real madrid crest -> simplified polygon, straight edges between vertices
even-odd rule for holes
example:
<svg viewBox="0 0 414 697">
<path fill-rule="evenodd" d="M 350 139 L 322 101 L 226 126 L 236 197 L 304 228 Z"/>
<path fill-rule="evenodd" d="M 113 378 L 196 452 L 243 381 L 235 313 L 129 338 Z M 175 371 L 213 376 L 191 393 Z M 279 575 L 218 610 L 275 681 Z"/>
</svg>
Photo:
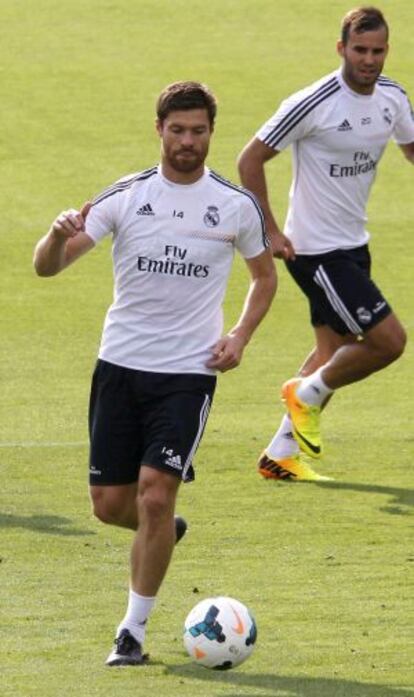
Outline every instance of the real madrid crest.
<svg viewBox="0 0 414 697">
<path fill-rule="evenodd" d="M 207 206 L 207 211 L 204 216 L 203 220 L 207 227 L 215 227 L 219 224 L 220 220 L 219 212 L 217 207 L 212 205 L 213 206 Z"/>
<path fill-rule="evenodd" d="M 392 124 L 392 115 L 390 109 L 387 107 L 386 106 L 383 110 L 383 117 L 385 122 L 390 125 Z"/>
<path fill-rule="evenodd" d="M 362 324 L 366 324 L 370 322 L 372 318 L 372 315 L 370 311 L 364 307 L 358 307 L 356 311 L 359 320 Z"/>
</svg>

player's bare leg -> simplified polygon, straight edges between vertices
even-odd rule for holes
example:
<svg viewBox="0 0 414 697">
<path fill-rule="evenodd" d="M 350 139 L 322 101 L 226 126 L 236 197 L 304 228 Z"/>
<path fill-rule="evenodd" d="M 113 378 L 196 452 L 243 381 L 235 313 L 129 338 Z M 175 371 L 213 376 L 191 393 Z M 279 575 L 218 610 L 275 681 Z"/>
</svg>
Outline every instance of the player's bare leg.
<svg viewBox="0 0 414 697">
<path fill-rule="evenodd" d="M 93 502 L 95 515 L 104 522 L 132 529 L 136 531 L 131 550 L 131 577 L 127 611 L 117 630 L 114 648 L 107 660 L 108 666 L 141 665 L 147 660 L 142 651 L 147 620 L 155 602 L 156 595 L 168 567 L 175 543 L 180 538 L 177 523 L 182 522 L 185 530 L 185 521 L 174 516 L 176 496 L 181 479 L 147 466 L 140 466 L 139 484 L 99 487 L 91 487 L 91 497 Z"/>
<path fill-rule="evenodd" d="M 177 493 L 181 481 L 179 478 L 151 467 L 141 466 L 137 499 L 138 516 L 140 523 L 131 551 L 131 586 L 134 591 L 144 596 L 155 596 L 163 579 L 170 561 L 175 542 L 174 510 Z"/>
<path fill-rule="evenodd" d="M 137 482 L 132 484 L 112 486 L 94 486 L 90 487 L 90 494 L 93 505 L 93 511 L 95 516 L 103 522 L 108 524 L 126 528 L 136 531 L 139 526 L 137 505 L 136 501 L 137 497 Z M 176 515 L 174 519 L 175 521 L 175 542 L 177 543 L 183 536 L 187 529 L 187 522 L 180 516 Z"/>
<path fill-rule="evenodd" d="M 94 515 L 102 522 L 112 525 L 123 527 L 136 531 L 138 527 L 138 515 L 136 502 L 137 494 L 137 482 L 129 484 L 112 486 L 99 486 L 95 485 L 90 487 L 90 495 L 93 506 Z"/>
<path fill-rule="evenodd" d="M 137 516 L 139 524 L 131 549 L 131 573 L 129 597 L 127 611 L 118 628 L 114 648 L 107 660 L 107 665 L 139 665 L 146 661 L 142 651 L 148 617 L 154 605 L 157 594 L 170 562 L 176 538 L 174 515 L 176 496 L 181 480 L 171 474 L 143 465 L 140 469 L 136 500 Z"/>
<path fill-rule="evenodd" d="M 351 334 L 341 335 L 336 332 L 327 325 L 314 327 L 315 339 L 315 346 L 305 360 L 298 372 L 298 377 L 305 377 L 313 373 L 319 368 L 327 363 L 340 348 L 347 345 L 355 343 L 358 338 Z"/>
<path fill-rule="evenodd" d="M 321 409 L 335 389 L 359 381 L 384 368 L 399 358 L 404 351 L 406 340 L 405 331 L 395 315 L 391 314 L 371 329 L 358 341 L 344 345 L 338 348 L 328 362 L 304 379 L 293 379 L 283 385 L 282 392 L 292 421 L 294 434 L 300 448 L 313 457 L 320 457 L 322 451 L 319 422 Z"/>
<path fill-rule="evenodd" d="M 322 379 L 330 389 L 334 390 L 338 388 L 366 378 L 373 373 L 383 369 L 399 358 L 403 353 L 406 343 L 406 333 L 400 322 L 394 314 L 390 314 L 365 334 L 362 340 L 350 345 L 340 347 L 322 369 Z"/>
</svg>

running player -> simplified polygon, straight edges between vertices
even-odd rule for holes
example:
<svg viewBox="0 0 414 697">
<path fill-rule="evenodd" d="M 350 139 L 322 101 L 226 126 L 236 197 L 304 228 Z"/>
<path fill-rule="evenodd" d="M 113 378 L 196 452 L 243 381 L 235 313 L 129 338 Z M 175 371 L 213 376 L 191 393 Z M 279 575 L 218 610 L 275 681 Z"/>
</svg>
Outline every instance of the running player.
<svg viewBox="0 0 414 697">
<path fill-rule="evenodd" d="M 204 165 L 216 115 L 216 99 L 206 86 L 192 82 L 177 82 L 165 88 L 158 99 L 156 127 L 161 141 L 161 164 L 119 180 L 81 209 L 62 212 L 36 246 L 34 264 L 39 276 L 54 276 L 109 235 L 113 236 L 114 300 L 107 313 L 90 397 L 90 492 L 94 513 L 101 521 L 135 530 L 131 553 L 130 591 L 127 611 L 116 632 L 115 646 L 107 660 L 107 665 L 141 665 L 145 660 L 143 648 L 147 620 L 171 558 L 174 544 L 185 531 L 185 521 L 173 517 L 179 483 L 195 478 L 192 462 L 204 430 L 214 394 L 216 374 L 236 367 L 240 362 L 244 348 L 269 307 L 276 288 L 275 268 L 265 233 L 262 213 L 253 195 L 227 181 Z M 243 255 L 252 278 L 238 323 L 223 337 L 222 304 L 235 250 Z"/>
<path fill-rule="evenodd" d="M 244 185 L 256 194 L 263 208 L 274 255 L 284 259 L 290 273 L 308 299 L 316 344 L 299 371 L 299 376 L 286 382 L 281 391 L 288 410 L 278 430 L 258 461 L 259 471 L 265 477 L 280 479 L 317 480 L 321 478 L 301 457 L 300 450 L 315 458 L 321 457 L 320 412 L 336 389 L 362 379 L 392 363 L 403 353 L 406 340 L 405 331 L 382 293 L 370 278 L 369 234 L 365 228 L 367 201 L 380 159 L 388 141 L 393 137 L 409 161 L 414 162 L 414 128 L 413 113 L 405 90 L 396 82 L 381 74 L 388 49 L 388 25 L 381 12 L 374 7 L 362 7 L 351 11 L 344 17 L 337 49 L 342 59 L 342 67 L 286 99 L 243 150 L 239 159 L 240 178 Z M 284 233 L 280 231 L 269 205 L 264 164 L 290 145 L 293 151 L 293 178 Z"/>
</svg>

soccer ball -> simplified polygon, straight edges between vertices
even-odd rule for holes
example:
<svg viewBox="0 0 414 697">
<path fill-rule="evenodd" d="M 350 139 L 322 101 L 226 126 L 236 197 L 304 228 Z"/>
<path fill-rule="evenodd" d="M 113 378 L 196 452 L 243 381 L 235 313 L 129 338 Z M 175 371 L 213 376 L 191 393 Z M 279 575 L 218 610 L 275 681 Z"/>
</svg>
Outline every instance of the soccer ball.
<svg viewBox="0 0 414 697">
<path fill-rule="evenodd" d="M 196 663 L 206 667 L 221 670 L 233 668 L 247 659 L 252 653 L 257 637 L 257 629 L 255 621 L 247 607 L 239 601 L 229 597 L 217 597 L 202 600 L 189 613 L 184 624 L 184 645 L 189 655 Z"/>
</svg>

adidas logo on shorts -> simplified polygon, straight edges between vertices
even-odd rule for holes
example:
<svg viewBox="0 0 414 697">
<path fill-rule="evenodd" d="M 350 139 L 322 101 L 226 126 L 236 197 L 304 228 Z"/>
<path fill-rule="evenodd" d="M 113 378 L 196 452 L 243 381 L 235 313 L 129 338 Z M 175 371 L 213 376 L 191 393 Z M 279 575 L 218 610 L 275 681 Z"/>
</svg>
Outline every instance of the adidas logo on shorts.
<svg viewBox="0 0 414 697">
<path fill-rule="evenodd" d="M 181 470 L 182 468 L 181 459 L 180 455 L 175 455 L 165 459 L 165 464 L 175 469 Z"/>
<path fill-rule="evenodd" d="M 168 466 L 178 470 L 182 470 L 182 465 L 181 456 L 178 454 L 174 454 L 173 449 L 168 447 L 164 446 L 161 451 L 162 455 L 165 455 L 164 463 Z"/>
</svg>

